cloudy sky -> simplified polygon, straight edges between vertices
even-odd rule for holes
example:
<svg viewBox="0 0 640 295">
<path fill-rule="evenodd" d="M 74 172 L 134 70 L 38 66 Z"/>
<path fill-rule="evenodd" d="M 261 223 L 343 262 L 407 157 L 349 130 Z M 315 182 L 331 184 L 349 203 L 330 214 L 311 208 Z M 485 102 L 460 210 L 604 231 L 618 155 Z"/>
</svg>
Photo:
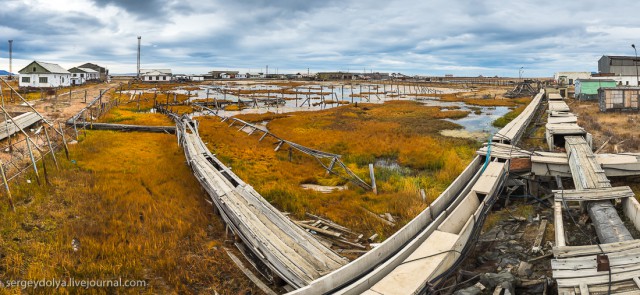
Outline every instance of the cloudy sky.
<svg viewBox="0 0 640 295">
<path fill-rule="evenodd" d="M 2 0 L 0 11 L 0 69 L 8 69 L 8 39 L 14 39 L 14 73 L 34 59 L 57 63 L 69 68 L 88 61 L 107 66 L 114 73 L 135 73 L 137 36 L 142 36 L 142 68 L 171 68 L 176 73 L 202 73 L 216 69 L 235 69 L 243 71 L 264 71 L 265 65 L 269 65 L 269 72 L 291 72 L 335 70 L 401 72 L 406 74 L 488 76 L 517 76 L 519 67 L 524 67 L 524 76 L 550 76 L 558 70 L 597 71 L 597 59 L 604 54 L 615 55 L 634 55 L 631 43 L 640 43 L 640 1 L 546 1 L 450 0 L 446 1 L 420 0 L 399 1 L 387 0 L 356 1 L 352 0 L 199 0 Z"/>
</svg>

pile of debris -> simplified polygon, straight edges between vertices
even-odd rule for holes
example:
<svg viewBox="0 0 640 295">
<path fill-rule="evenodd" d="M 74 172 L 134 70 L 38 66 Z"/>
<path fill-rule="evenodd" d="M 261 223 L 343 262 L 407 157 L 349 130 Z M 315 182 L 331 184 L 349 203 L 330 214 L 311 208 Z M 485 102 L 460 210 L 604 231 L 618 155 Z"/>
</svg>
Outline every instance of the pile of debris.
<svg viewBox="0 0 640 295">
<path fill-rule="evenodd" d="M 330 220 L 307 212 L 305 215 L 311 219 L 305 220 L 291 220 L 295 223 L 313 235 L 317 239 L 326 246 L 341 254 L 355 254 L 357 255 L 366 253 L 370 246 L 368 243 L 372 242 L 379 236 L 376 234 L 363 241 L 364 236 L 363 234 L 355 233 L 348 228 L 340 225 Z"/>
<path fill-rule="evenodd" d="M 525 217 L 512 215 L 499 221 L 487 231 L 481 235 L 476 246 L 475 254 L 468 257 L 456 281 L 464 283 L 457 283 L 455 295 L 488 294 L 543 294 L 552 289 L 549 288 L 552 283 L 550 262 L 552 245 L 551 241 L 545 241 L 547 230 L 552 231 L 553 226 L 549 221 L 552 215 L 549 209 L 539 208 L 534 215 Z"/>
<path fill-rule="evenodd" d="M 504 96 L 505 97 L 509 98 L 528 97 L 536 95 L 539 91 L 530 84 L 534 82 L 530 80 L 525 80 L 524 82 L 520 82 L 511 90 L 506 92 Z M 536 88 L 538 88 L 539 90 L 539 88 L 536 84 Z"/>
</svg>

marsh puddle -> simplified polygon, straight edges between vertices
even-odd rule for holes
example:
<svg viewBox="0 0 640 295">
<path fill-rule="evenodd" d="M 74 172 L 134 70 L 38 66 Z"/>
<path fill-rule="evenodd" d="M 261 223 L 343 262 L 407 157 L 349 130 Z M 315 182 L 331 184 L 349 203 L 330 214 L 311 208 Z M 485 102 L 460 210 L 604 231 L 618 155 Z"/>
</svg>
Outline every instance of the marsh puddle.
<svg viewBox="0 0 640 295">
<path fill-rule="evenodd" d="M 468 105 L 463 102 L 447 102 L 435 99 L 431 100 L 427 100 L 421 101 L 426 105 L 443 107 L 443 110 L 448 108 L 452 109 L 456 109 L 470 112 L 465 118 L 451 119 L 443 119 L 462 126 L 463 129 L 442 130 L 441 134 L 446 136 L 464 138 L 469 138 L 481 141 L 485 140 L 492 134 L 496 132 L 500 129 L 492 125 L 495 120 L 503 116 L 510 111 L 510 107 L 498 106 L 487 106 L 489 107 Z"/>
</svg>

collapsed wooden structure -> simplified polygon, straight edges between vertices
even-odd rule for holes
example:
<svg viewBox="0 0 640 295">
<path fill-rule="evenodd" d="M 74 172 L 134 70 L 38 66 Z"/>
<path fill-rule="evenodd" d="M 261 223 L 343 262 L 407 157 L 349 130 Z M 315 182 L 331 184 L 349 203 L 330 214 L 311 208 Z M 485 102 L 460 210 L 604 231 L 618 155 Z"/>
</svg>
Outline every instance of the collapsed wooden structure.
<svg viewBox="0 0 640 295">
<path fill-rule="evenodd" d="M 196 122 L 185 116 L 180 118 L 175 117 L 178 141 L 183 147 L 188 162 L 201 185 L 207 192 L 211 201 L 216 207 L 221 216 L 237 239 L 236 245 L 248 259 L 265 277 L 274 281 L 281 279 L 295 288 L 303 287 L 312 281 L 347 263 L 347 261 L 322 244 L 303 229 L 292 222 L 263 198 L 250 186 L 245 183 L 211 153 L 199 136 Z"/>
<path fill-rule="evenodd" d="M 554 175 L 561 189 L 554 191 L 554 219 L 556 243 L 552 263 L 553 276 L 556 280 L 559 294 L 586 294 L 604 292 L 611 294 L 628 294 L 640 292 L 639 264 L 633 257 L 637 257 L 639 242 L 632 237 L 613 204 L 613 200 L 621 201 L 625 215 L 632 220 L 637 229 L 640 229 L 640 216 L 637 215 L 640 210 L 640 205 L 629 187 L 612 187 L 602 163 L 612 164 L 622 169 L 609 168 L 614 175 L 638 175 L 640 171 L 640 157 L 629 155 L 594 155 L 591 145 L 591 136 L 575 122 L 568 106 L 560 99 L 555 97 L 549 101 L 547 129 L 547 140 L 551 150 L 557 147 L 563 148 L 566 154 L 563 156 L 556 153 L 539 153 L 531 156 L 532 171 L 541 175 Z M 589 235 L 592 245 L 582 246 L 568 246 L 563 215 L 564 210 L 575 221 L 569 210 L 569 204 L 577 204 L 582 211 L 586 211 L 591 219 L 597 236 L 597 241 Z M 559 176 L 570 176 L 576 189 L 568 190 L 563 189 Z M 553 120 L 561 117 L 565 120 Z M 610 160 L 617 157 L 617 161 Z"/>
</svg>

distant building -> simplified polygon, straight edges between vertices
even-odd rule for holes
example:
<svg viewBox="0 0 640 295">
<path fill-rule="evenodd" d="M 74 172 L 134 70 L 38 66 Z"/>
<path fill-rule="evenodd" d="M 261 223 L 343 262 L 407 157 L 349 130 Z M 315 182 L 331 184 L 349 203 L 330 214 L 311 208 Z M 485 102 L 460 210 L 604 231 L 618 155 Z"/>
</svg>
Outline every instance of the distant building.
<svg viewBox="0 0 640 295">
<path fill-rule="evenodd" d="M 603 88 L 607 88 L 616 87 L 617 85 L 616 81 L 609 79 L 578 79 L 575 83 L 575 98 L 579 100 L 597 100 L 598 93 L 598 89 Z"/>
<path fill-rule="evenodd" d="M 109 70 L 105 68 L 95 64 L 91 63 L 86 63 L 77 67 L 79 68 L 86 68 L 91 69 L 97 72 L 98 72 L 100 81 L 107 81 L 109 78 Z"/>
<path fill-rule="evenodd" d="M 590 79 L 591 77 L 591 72 L 558 72 L 554 74 L 554 81 L 559 85 L 574 85 L 576 80 L 581 79 Z"/>
<path fill-rule="evenodd" d="M 355 75 L 354 73 L 342 72 L 318 72 L 316 75 L 317 79 L 322 80 L 350 80 L 354 79 Z"/>
<path fill-rule="evenodd" d="M 71 74 L 71 85 L 80 85 L 84 84 L 88 81 L 96 81 L 100 80 L 100 74 L 96 71 L 92 69 L 88 68 L 83 68 L 75 67 L 68 70 Z"/>
<path fill-rule="evenodd" d="M 612 88 L 599 88 L 598 93 L 599 107 L 601 112 L 614 111 L 640 111 L 639 96 L 640 98 L 640 87 L 616 87 Z"/>
<path fill-rule="evenodd" d="M 615 76 L 619 76 L 632 78 L 631 83 L 627 84 L 633 86 L 638 86 L 639 82 L 637 78 L 638 73 L 640 65 L 640 59 L 637 59 L 633 56 L 610 56 L 604 55 L 599 59 L 598 64 L 598 70 L 600 74 L 611 74 Z"/>
<path fill-rule="evenodd" d="M 26 87 L 50 88 L 70 86 L 71 80 L 71 73 L 57 64 L 35 61 L 34 61 L 19 71 L 19 87 Z"/>
<path fill-rule="evenodd" d="M 227 78 L 223 78 L 222 75 L 225 74 L 229 77 L 234 76 L 240 72 L 238 71 L 211 71 L 207 73 L 209 74 L 204 76 L 206 77 L 204 78 L 211 79 L 229 79 Z"/>
<path fill-rule="evenodd" d="M 141 69 L 140 72 L 141 77 L 143 82 L 171 82 L 173 77 L 170 69 Z"/>
<path fill-rule="evenodd" d="M 264 73 L 252 72 L 248 72 L 250 73 L 246 73 L 247 78 L 252 79 L 258 79 L 265 78 L 265 77 Z"/>
</svg>

